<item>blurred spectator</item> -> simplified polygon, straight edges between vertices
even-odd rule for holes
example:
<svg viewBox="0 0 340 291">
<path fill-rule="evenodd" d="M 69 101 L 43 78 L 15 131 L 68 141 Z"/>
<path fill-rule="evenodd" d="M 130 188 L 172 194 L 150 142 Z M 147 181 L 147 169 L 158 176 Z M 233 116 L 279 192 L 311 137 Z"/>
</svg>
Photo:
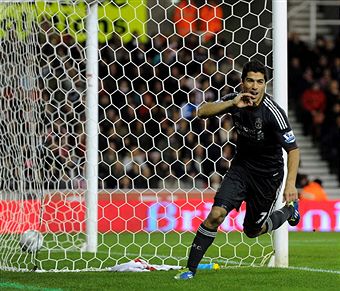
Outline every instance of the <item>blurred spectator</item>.
<svg viewBox="0 0 340 291">
<path fill-rule="evenodd" d="M 298 104 L 299 97 L 301 94 L 305 89 L 302 84 L 303 84 L 303 68 L 300 59 L 296 57 L 292 57 L 288 65 L 288 71 L 289 93 L 289 100 L 294 107 L 295 109 Z"/>
<path fill-rule="evenodd" d="M 299 173 L 297 175 L 296 183 L 296 187 L 297 189 L 301 189 L 309 183 L 308 175 Z"/>
<path fill-rule="evenodd" d="M 315 140 L 320 140 L 320 134 L 321 126 L 324 120 L 324 112 L 326 108 L 326 97 L 324 92 L 320 88 L 320 86 L 316 81 L 312 86 L 312 87 L 304 91 L 302 95 L 301 100 L 303 112 L 303 124 L 304 134 L 307 135 L 312 134 Z"/>
<path fill-rule="evenodd" d="M 332 64 L 331 68 L 332 78 L 336 80 L 340 80 L 340 57 L 336 57 L 333 64 Z"/>
<path fill-rule="evenodd" d="M 119 181 L 119 186 L 118 188 L 123 190 L 127 190 L 132 188 L 133 185 L 132 182 L 131 178 L 128 176 L 123 176 Z"/>
<path fill-rule="evenodd" d="M 302 188 L 302 189 L 299 194 L 299 199 L 302 200 L 320 201 L 324 201 L 328 200 L 327 194 L 322 186 L 322 181 L 319 179 L 315 179 L 312 181 L 308 182 L 308 184 Z"/>
<path fill-rule="evenodd" d="M 293 32 L 289 34 L 288 43 L 288 54 L 290 59 L 294 58 L 298 58 L 299 59 L 303 62 L 302 65 L 304 67 L 311 64 L 310 59 L 310 53 L 307 44 L 302 41 L 301 40 L 298 34 L 298 33 Z"/>
<path fill-rule="evenodd" d="M 335 118 L 333 110 L 334 110 L 334 106 L 337 102 L 340 96 L 340 87 L 339 89 L 340 77 L 338 82 L 338 80 L 331 80 L 328 87 L 326 88 L 325 89 L 326 98 L 327 102 L 326 109 L 326 118 L 325 122 L 328 122 L 333 123 Z"/>
<path fill-rule="evenodd" d="M 288 87 L 291 104 L 295 104 L 296 115 L 298 120 L 303 123 L 304 134 L 312 136 L 315 145 L 319 147 L 322 158 L 328 161 L 331 173 L 337 174 L 340 183 L 340 151 L 339 147 L 340 115 L 340 55 L 339 51 L 340 45 L 340 32 L 336 39 L 318 36 L 315 44 L 309 47 L 302 41 L 296 33 L 292 33 L 288 41 L 289 73 L 289 80 Z M 302 78 L 297 76 L 303 72 Z"/>
<path fill-rule="evenodd" d="M 213 190 L 217 191 L 220 186 L 221 180 L 221 176 L 216 173 L 214 174 L 210 177 L 210 186 Z"/>
<path fill-rule="evenodd" d="M 193 90 L 190 94 L 189 92 L 189 102 L 184 104 L 181 109 L 182 115 L 182 117 L 188 120 L 192 120 L 196 115 L 196 107 L 197 109 L 196 100 L 196 96 Z"/>
<path fill-rule="evenodd" d="M 173 14 L 173 22 L 175 23 L 176 27 L 176 32 L 181 36 L 186 36 L 190 33 L 198 31 L 197 30 L 197 22 L 198 10 L 196 6 L 195 5 L 194 1 L 190 0 L 181 0 L 179 4 L 175 7 Z"/>
<path fill-rule="evenodd" d="M 321 146 L 321 154 L 323 158 L 329 162 L 330 168 L 332 173 L 337 173 L 340 182 L 340 170 L 339 172 L 340 166 L 340 100 L 339 103 L 334 106 L 338 109 L 338 114 L 335 118 L 335 123 L 330 125 L 326 134 L 322 138 L 320 146 Z"/>
<path fill-rule="evenodd" d="M 222 30 L 223 26 L 223 21 L 222 23 L 223 15 L 223 11 L 222 7 L 217 5 L 219 1 L 215 0 L 209 0 L 199 8 L 199 12 L 198 29 L 203 36 L 203 41 L 208 42 L 213 40 L 215 41 L 216 34 Z"/>
</svg>

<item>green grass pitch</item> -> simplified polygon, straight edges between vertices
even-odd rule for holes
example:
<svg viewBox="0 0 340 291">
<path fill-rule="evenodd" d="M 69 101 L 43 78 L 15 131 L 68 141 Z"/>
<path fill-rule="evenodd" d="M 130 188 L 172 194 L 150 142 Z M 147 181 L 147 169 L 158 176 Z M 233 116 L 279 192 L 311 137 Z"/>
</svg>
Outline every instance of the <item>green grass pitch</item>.
<svg viewBox="0 0 340 291">
<path fill-rule="evenodd" d="M 172 279 L 177 271 L 160 271 L 137 273 L 92 272 L 80 272 L 74 273 L 67 272 L 55 273 L 51 272 L 45 273 L 0 271 L 0 290 L 43 290 L 47 291 L 60 290 L 172 290 L 305 290 L 339 290 L 340 282 L 340 233 L 305 232 L 289 233 L 289 267 L 284 269 L 280 268 L 256 267 L 232 267 L 217 271 L 199 271 L 193 280 L 182 282 Z M 145 242 L 145 238 L 141 237 L 128 247 L 131 254 L 138 249 L 139 244 Z M 159 254 L 170 250 L 171 240 L 159 248 Z M 179 257 L 182 249 L 172 246 L 175 250 L 173 255 Z M 149 248 L 149 244 L 145 244 L 144 253 L 155 250 Z M 214 248 L 208 252 L 210 257 L 215 257 Z M 118 243 L 110 238 L 105 245 Z M 239 252 L 249 251 L 249 249 L 241 246 Z M 255 246 L 254 253 L 258 252 Z M 126 255 L 125 260 L 130 259 Z M 183 258 L 183 265 L 186 259 Z M 119 248 L 115 248 L 119 253 Z M 108 261 L 108 265 L 113 262 Z"/>
</svg>

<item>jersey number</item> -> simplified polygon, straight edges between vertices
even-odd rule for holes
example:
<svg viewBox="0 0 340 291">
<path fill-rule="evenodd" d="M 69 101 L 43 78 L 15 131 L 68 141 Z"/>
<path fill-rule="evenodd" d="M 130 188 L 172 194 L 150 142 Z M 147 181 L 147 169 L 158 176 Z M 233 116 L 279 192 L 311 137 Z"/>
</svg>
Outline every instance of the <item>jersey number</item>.
<svg viewBox="0 0 340 291">
<path fill-rule="evenodd" d="M 255 222 L 257 223 L 255 224 L 259 224 L 263 221 L 267 214 L 267 212 L 261 212 L 260 216 L 261 216 L 259 220 Z"/>
</svg>

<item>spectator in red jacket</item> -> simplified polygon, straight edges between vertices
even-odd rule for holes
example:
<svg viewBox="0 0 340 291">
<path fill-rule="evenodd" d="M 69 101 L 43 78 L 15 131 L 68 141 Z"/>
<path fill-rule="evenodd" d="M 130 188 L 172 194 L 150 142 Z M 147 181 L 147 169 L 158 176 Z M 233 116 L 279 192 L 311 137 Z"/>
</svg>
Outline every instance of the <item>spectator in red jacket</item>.
<svg viewBox="0 0 340 291">
<path fill-rule="evenodd" d="M 325 118 L 324 114 L 326 107 L 326 96 L 324 92 L 320 88 L 320 86 L 316 81 L 312 86 L 312 87 L 305 90 L 302 95 L 301 99 L 303 115 L 304 135 L 312 134 L 316 141 L 320 136 L 321 126 Z"/>
</svg>

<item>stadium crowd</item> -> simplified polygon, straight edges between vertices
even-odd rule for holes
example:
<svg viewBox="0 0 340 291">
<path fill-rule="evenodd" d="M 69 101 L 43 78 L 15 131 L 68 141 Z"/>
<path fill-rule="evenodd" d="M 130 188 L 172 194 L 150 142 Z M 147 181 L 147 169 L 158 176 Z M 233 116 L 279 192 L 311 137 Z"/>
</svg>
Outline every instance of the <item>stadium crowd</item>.
<svg viewBox="0 0 340 291">
<path fill-rule="evenodd" d="M 288 41 L 288 52 L 289 62 L 288 75 L 289 101 L 291 106 L 295 109 L 297 118 L 303 125 L 304 136 L 311 135 L 315 146 L 319 148 L 322 158 L 328 162 L 331 172 L 337 174 L 340 183 L 340 31 L 338 36 L 334 38 L 326 38 L 320 35 L 315 44 L 310 47 L 304 42 L 300 40 L 299 36 L 295 33 L 291 34 Z"/>
<path fill-rule="evenodd" d="M 158 34 L 145 43 L 139 42 L 137 36 L 123 45 L 119 39 L 113 38 L 108 45 L 100 47 L 99 75 L 100 79 L 99 108 L 99 186 L 103 189 L 159 188 L 164 189 L 215 188 L 228 168 L 235 152 L 236 136 L 232 129 L 232 124 L 228 116 L 206 120 L 199 120 L 195 114 L 197 105 L 203 101 L 217 100 L 229 92 L 237 90 L 240 81 L 239 68 L 233 68 L 231 58 L 225 48 L 226 44 L 214 39 L 201 43 L 198 37 L 192 34 L 181 37 L 174 35 L 168 37 Z M 84 188 L 85 142 L 86 137 L 84 132 L 85 118 L 84 93 L 86 89 L 85 68 L 81 51 L 72 45 L 72 39 L 63 39 L 64 45 L 56 46 L 57 58 L 52 58 L 59 36 L 54 35 L 49 45 L 43 46 L 43 54 L 50 69 L 42 70 L 49 82 L 49 90 L 44 92 L 47 105 L 49 132 L 47 139 L 48 157 L 46 162 L 51 172 L 52 188 Z M 299 39 L 298 35 L 292 34 L 288 40 L 289 60 L 289 102 L 295 109 L 300 120 L 304 125 L 304 134 L 312 135 L 316 146 L 320 148 L 323 158 L 329 162 L 331 170 L 340 177 L 340 37 L 333 39 L 319 38 L 314 46 L 310 47 Z"/>
<path fill-rule="evenodd" d="M 230 131 L 231 125 L 228 117 L 203 121 L 196 117 L 196 106 L 203 100 L 214 100 L 230 91 L 230 87 L 226 86 L 223 71 L 232 70 L 225 56 L 223 44 L 206 47 L 198 45 L 198 39 L 191 34 L 184 38 L 176 37 L 166 38 L 160 34 L 147 43 L 131 42 L 122 47 L 115 47 L 115 42 L 101 50 L 100 77 L 102 81 L 99 101 L 101 106 L 100 123 L 100 148 L 102 158 L 99 169 L 103 188 L 181 188 L 206 187 L 210 180 L 215 181 L 226 171 L 233 156 L 235 137 Z M 228 83 L 237 86 L 238 82 L 236 72 L 230 72 Z M 221 123 L 226 131 L 217 131 Z M 231 143 L 225 144 L 227 138 Z"/>
</svg>

